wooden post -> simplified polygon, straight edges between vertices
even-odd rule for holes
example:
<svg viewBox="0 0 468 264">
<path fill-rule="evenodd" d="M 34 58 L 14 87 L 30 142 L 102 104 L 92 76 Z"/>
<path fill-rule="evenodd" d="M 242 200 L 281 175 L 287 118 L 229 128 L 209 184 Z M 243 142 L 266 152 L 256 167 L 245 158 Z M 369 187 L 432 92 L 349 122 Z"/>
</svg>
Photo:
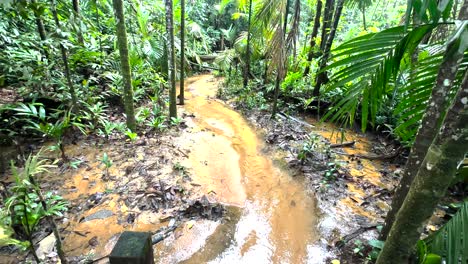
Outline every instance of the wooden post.
<svg viewBox="0 0 468 264">
<path fill-rule="evenodd" d="M 109 256 L 109 260 L 110 264 L 154 264 L 154 259 L 151 238 L 151 233 L 139 232 L 134 232 L 127 231 L 123 232 Z"/>
</svg>

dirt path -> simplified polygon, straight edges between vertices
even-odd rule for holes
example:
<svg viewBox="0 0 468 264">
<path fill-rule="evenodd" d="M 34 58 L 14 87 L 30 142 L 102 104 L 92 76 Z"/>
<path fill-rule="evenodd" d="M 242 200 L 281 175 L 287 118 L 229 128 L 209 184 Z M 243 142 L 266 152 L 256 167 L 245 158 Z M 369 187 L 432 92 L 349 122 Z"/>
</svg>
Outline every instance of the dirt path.
<svg viewBox="0 0 468 264">
<path fill-rule="evenodd" d="M 317 220 L 317 212 L 314 199 L 306 192 L 300 179 L 294 179 L 284 170 L 273 164 L 270 154 L 262 152 L 263 146 L 254 129 L 250 127 L 242 116 L 219 101 L 214 99 L 219 83 L 210 75 L 203 75 L 189 79 L 186 110 L 195 116 L 189 126 L 193 129 L 186 135 L 181 135 L 179 145 L 191 149 L 188 160 L 184 165 L 188 167 L 194 181 L 202 186 L 205 193 L 209 193 L 211 198 L 232 206 L 228 213 L 229 222 L 213 226 L 209 223 L 198 223 L 184 233 L 187 239 L 168 240 L 159 247 L 160 255 L 160 263 L 172 263 L 186 259 L 186 263 L 200 263 L 204 262 L 223 263 L 302 263 L 315 261 L 320 264 L 320 255 L 312 245 L 319 239 L 316 228 Z M 184 248 L 184 253 L 177 251 Z"/>
</svg>

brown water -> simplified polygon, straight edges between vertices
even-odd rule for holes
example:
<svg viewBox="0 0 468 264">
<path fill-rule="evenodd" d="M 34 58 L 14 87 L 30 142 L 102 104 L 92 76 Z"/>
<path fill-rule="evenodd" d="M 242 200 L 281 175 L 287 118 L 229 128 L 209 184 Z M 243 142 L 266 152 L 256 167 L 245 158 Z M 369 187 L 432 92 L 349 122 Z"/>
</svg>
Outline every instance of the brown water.
<svg viewBox="0 0 468 264">
<path fill-rule="evenodd" d="M 270 154 L 264 153 L 262 141 L 242 116 L 219 101 L 214 99 L 219 83 L 209 74 L 188 79 L 189 85 L 185 109 L 194 115 L 190 138 L 183 138 L 176 144 L 190 148 L 189 160 L 185 165 L 190 168 L 194 182 L 199 184 L 210 197 L 231 206 L 228 210 L 228 220 L 222 223 L 198 222 L 193 226 L 184 228 L 183 235 L 177 239 L 169 239 L 157 247 L 159 263 L 171 263 L 183 261 L 187 263 L 321 263 L 321 253 L 313 245 L 318 239 L 316 227 L 318 214 L 313 197 L 304 188 L 303 182 L 298 178 L 292 178 L 285 170 L 274 164 Z"/>
</svg>

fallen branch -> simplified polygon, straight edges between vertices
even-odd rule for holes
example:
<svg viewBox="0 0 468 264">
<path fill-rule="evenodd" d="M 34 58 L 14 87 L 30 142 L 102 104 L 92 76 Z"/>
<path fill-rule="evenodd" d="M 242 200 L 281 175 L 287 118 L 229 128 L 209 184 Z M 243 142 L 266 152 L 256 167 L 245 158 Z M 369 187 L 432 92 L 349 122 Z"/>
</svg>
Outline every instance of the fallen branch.
<svg viewBox="0 0 468 264">
<path fill-rule="evenodd" d="M 369 226 L 361 227 L 352 233 L 345 236 L 341 239 L 335 243 L 335 247 L 341 248 L 347 243 L 361 234 L 371 230 L 376 229 L 378 225 L 371 225 Z"/>
<path fill-rule="evenodd" d="M 307 127 L 314 128 L 314 126 L 298 119 L 289 115 L 286 114 L 282 112 L 278 113 L 278 115 L 280 118 L 287 119 L 294 121 L 302 125 Z"/>
<path fill-rule="evenodd" d="M 343 155 L 358 158 L 372 160 L 388 160 L 396 158 L 401 152 L 401 148 L 397 148 L 393 153 L 387 154 L 378 155 L 362 154 L 350 154 L 342 152 L 334 151 L 334 153 L 341 155 Z"/>
<path fill-rule="evenodd" d="M 330 148 L 336 148 L 347 147 L 354 146 L 355 142 L 356 141 L 352 141 L 348 142 L 345 142 L 337 144 L 330 144 Z"/>
<path fill-rule="evenodd" d="M 158 230 L 152 237 L 152 244 L 154 245 L 160 242 L 166 238 L 176 229 L 178 225 L 176 225 L 176 224 L 172 226 L 166 229 L 167 228 L 161 228 L 164 230 Z"/>
</svg>

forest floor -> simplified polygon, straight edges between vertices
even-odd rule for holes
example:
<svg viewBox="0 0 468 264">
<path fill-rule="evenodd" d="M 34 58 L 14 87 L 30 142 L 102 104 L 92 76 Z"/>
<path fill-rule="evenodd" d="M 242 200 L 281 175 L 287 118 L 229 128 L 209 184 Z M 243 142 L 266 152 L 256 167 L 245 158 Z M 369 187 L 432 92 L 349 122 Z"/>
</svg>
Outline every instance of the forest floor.
<svg viewBox="0 0 468 264">
<path fill-rule="evenodd" d="M 202 263 L 210 261 L 217 263 L 241 262 L 278 263 L 324 263 L 337 257 L 342 250 L 359 250 L 356 255 L 349 255 L 341 259 L 343 263 L 359 263 L 371 253 L 372 248 L 362 248 L 356 240 L 371 240 L 377 237 L 377 226 L 382 224 L 389 207 L 391 193 L 398 181 L 401 170 L 397 147 L 378 137 L 349 130 L 342 134 L 334 125 L 319 123 L 308 117 L 299 118 L 280 114 L 275 122 L 268 113 L 260 111 L 242 111 L 244 115 L 239 114 L 233 101 L 226 102 L 216 98 L 217 88 L 223 81 L 210 75 L 201 75 L 187 79 L 186 105 L 177 107 L 183 119 L 182 124 L 163 133 L 147 133 L 139 136 L 136 142 L 129 142 L 118 137 L 107 140 L 95 137 L 80 139 L 66 146 L 66 153 L 77 165 L 73 168 L 63 165 L 40 179 L 43 190 L 54 190 L 70 202 L 70 209 L 59 222 L 66 254 L 76 263 L 98 259 L 109 254 L 122 231 L 131 230 L 151 232 L 162 231 L 165 239 L 154 247 L 157 263 Z M 40 256 L 48 263 L 57 262 L 57 256 L 53 249 L 54 238 L 48 229 L 36 234 Z M 0 255 L 1 263 L 17 263 L 24 255 Z M 101 160 L 105 152 L 114 163 L 107 172 Z M 298 156 L 301 151 L 306 155 L 299 161 Z M 344 142 L 354 142 L 346 146 L 338 146 Z M 307 142 L 307 152 L 303 151 Z"/>
</svg>

